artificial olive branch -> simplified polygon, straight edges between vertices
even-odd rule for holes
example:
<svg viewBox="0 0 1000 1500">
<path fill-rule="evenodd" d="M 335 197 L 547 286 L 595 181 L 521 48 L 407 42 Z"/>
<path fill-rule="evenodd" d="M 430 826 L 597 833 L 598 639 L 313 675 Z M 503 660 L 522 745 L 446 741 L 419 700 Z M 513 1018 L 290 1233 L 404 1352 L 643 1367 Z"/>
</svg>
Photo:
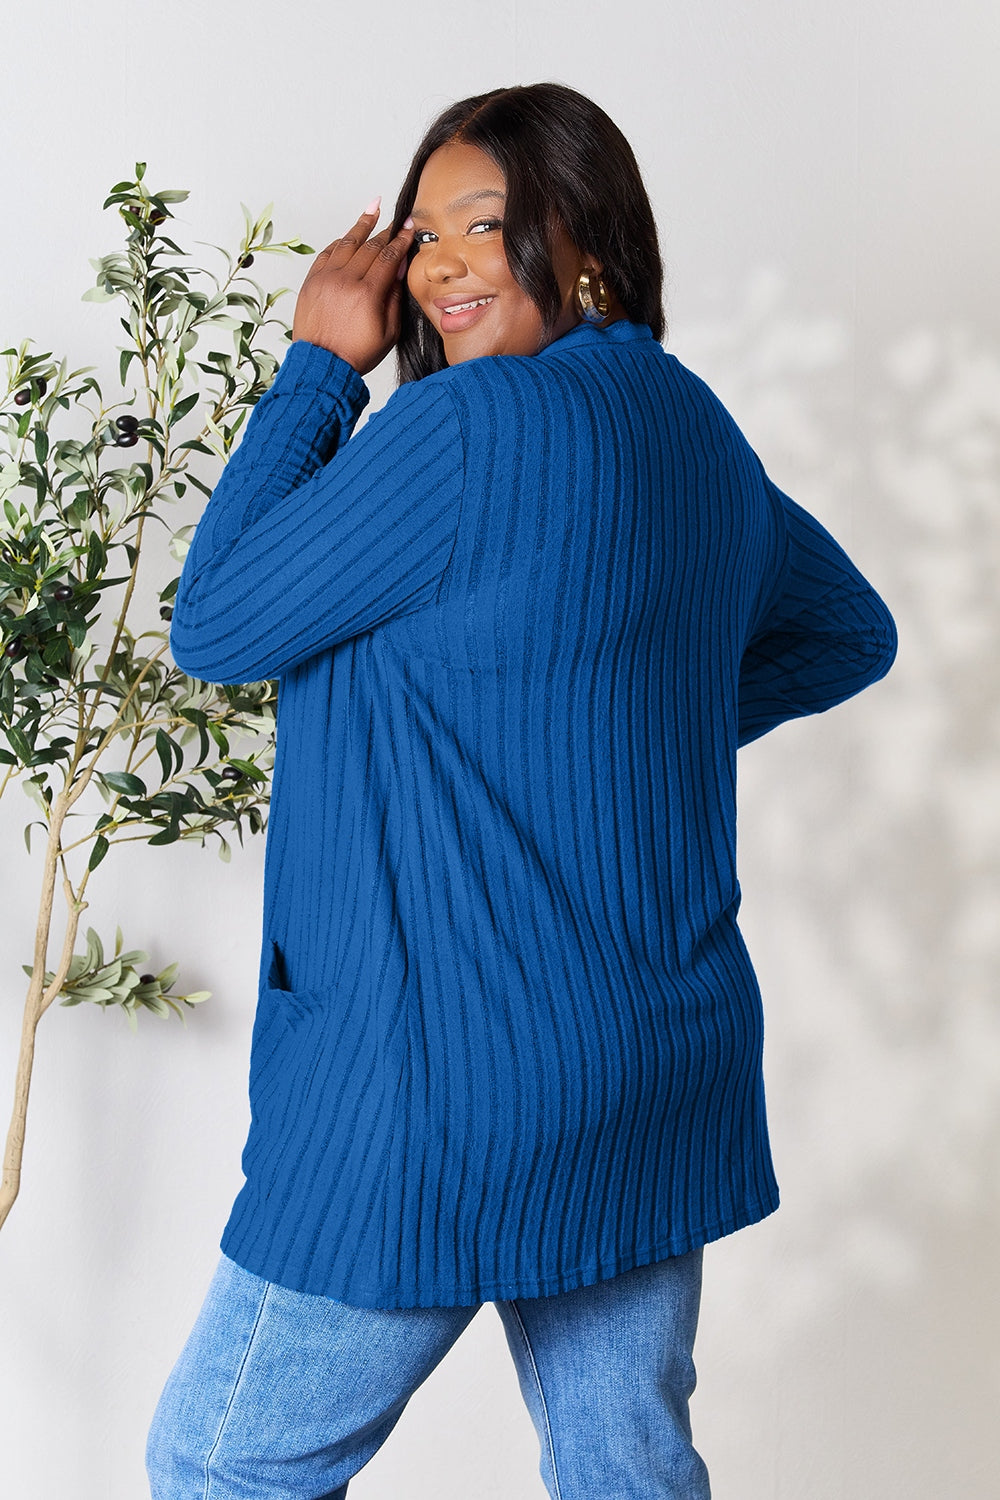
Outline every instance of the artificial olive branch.
<svg viewBox="0 0 1000 1500">
<path fill-rule="evenodd" d="M 236 256 L 215 245 L 229 266 L 225 281 L 192 262 L 163 229 L 186 190 L 147 191 L 144 163 L 136 163 L 135 178 L 113 186 L 103 207 L 115 207 L 128 231 L 125 249 L 91 262 L 99 275 L 83 300 L 125 302 L 127 345 L 118 349 L 122 397 L 107 405 L 91 365 L 68 372 L 66 361 L 30 352 L 31 339 L 2 352 L 8 373 L 0 416 L 0 694 L 0 795 L 17 779 L 43 814 L 23 829 L 29 855 L 31 829 L 41 823 L 46 841 L 32 964 L 22 966 L 29 977 L 0 1196 L 0 1226 L 19 1192 L 26 1116 L 38 1021 L 57 998 L 64 1007 L 88 1001 L 120 1007 L 134 1031 L 140 1005 L 163 1019 L 209 999 L 210 991 L 170 995 L 179 965 L 139 974 L 145 951 L 123 951 L 121 927 L 107 962 L 99 934 L 88 926 L 85 953 L 74 952 L 87 883 L 111 846 L 141 837 L 153 845 L 218 836 L 220 859 L 232 858 L 223 827 L 264 831 L 275 740 L 277 682 L 218 686 L 187 677 L 168 658 L 168 626 L 133 633 L 126 621 L 137 583 L 146 520 L 166 523 L 154 505 L 180 500 L 191 486 L 208 496 L 212 488 L 193 470 L 205 457 L 225 462 L 248 413 L 272 382 L 279 360 L 257 342 L 265 326 L 276 323 L 288 341 L 291 328 L 269 313 L 288 288 L 268 293 L 245 275 L 258 252 L 313 254 L 299 239 L 274 243 L 270 204 L 257 218 L 243 207 L 244 233 Z M 101 616 L 102 594 L 124 586 L 104 660 L 90 633 Z M 67 912 L 55 970 L 47 968 L 58 876 Z M 85 437 L 55 436 L 57 423 L 71 408 L 90 417 Z M 202 338 L 231 332 L 234 349 L 191 359 Z M 98 816 L 72 808 L 93 784 L 109 808 Z M 160 620 L 169 623 L 180 572 L 158 593 Z M 170 533 L 170 554 L 182 565 L 194 525 Z M 65 856 L 89 844 L 87 868 L 74 880 Z M 84 817 L 92 825 L 78 838 L 67 837 L 70 817 Z M 145 458 L 124 464 L 115 458 L 144 441 Z M 114 550 L 123 551 L 126 573 L 107 576 Z M 117 740 L 120 748 L 115 769 L 97 767 Z M 245 756 L 231 753 L 231 736 L 252 740 Z M 179 441 L 175 428 L 201 418 L 194 434 Z M 137 774 L 156 754 L 159 775 Z M 196 370 L 216 384 L 203 390 Z M 134 361 L 137 384 L 126 387 Z"/>
</svg>

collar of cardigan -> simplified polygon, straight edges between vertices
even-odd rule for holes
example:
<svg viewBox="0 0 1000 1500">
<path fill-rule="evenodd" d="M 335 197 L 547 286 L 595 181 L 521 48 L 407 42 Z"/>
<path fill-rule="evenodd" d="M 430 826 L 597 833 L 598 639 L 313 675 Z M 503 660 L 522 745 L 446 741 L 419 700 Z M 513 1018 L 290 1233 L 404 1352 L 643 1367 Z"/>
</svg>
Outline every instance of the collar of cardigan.
<svg viewBox="0 0 1000 1500">
<path fill-rule="evenodd" d="M 585 321 L 578 323 L 565 333 L 542 348 L 535 357 L 541 357 L 595 344 L 620 343 L 653 340 L 653 334 L 649 325 L 621 319 L 603 328 Z"/>
</svg>

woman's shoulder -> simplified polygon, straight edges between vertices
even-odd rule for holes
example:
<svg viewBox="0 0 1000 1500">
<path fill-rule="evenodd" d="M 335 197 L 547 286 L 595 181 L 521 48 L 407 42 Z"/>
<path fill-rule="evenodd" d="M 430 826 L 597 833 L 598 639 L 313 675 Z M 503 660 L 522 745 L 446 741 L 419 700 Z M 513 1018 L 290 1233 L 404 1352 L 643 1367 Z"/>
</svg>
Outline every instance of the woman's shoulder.
<svg viewBox="0 0 1000 1500">
<path fill-rule="evenodd" d="M 455 408 L 459 419 L 480 425 L 485 419 L 492 430 L 515 429 L 534 413 L 549 420 L 554 416 L 554 387 L 564 387 L 567 405 L 576 408 L 584 391 L 607 380 L 622 399 L 657 409 L 667 402 L 672 410 L 684 409 L 693 423 L 708 421 L 735 436 L 738 429 L 730 412 L 708 381 L 652 336 L 647 325 L 613 325 L 606 333 L 577 328 L 535 354 L 488 354 L 467 359 L 396 387 L 388 404 L 393 411 L 415 417 L 420 410 L 431 411 L 444 405 Z M 607 336 L 617 327 L 617 337 Z"/>
<path fill-rule="evenodd" d="M 692 421 L 711 424 L 735 441 L 747 442 L 739 424 L 723 398 L 714 387 L 710 378 L 696 371 L 674 352 L 664 350 L 663 369 L 671 384 L 671 397 L 675 405 L 680 404 Z"/>
<path fill-rule="evenodd" d="M 415 418 L 420 411 L 433 411 L 444 403 L 454 409 L 460 422 L 480 424 L 485 418 L 493 428 L 515 424 L 526 400 L 534 404 L 530 393 L 545 385 L 546 375 L 540 366 L 542 362 L 530 356 L 505 354 L 480 356 L 463 361 L 413 380 L 399 383 L 385 406 L 401 414 L 405 411 Z"/>
</svg>

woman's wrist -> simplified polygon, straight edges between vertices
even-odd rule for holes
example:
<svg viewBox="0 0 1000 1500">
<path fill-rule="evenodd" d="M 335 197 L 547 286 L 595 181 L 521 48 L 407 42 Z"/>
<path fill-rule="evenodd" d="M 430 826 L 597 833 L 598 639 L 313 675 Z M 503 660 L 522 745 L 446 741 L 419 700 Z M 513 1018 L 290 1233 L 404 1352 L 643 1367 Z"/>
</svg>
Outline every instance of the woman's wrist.
<svg viewBox="0 0 1000 1500">
<path fill-rule="evenodd" d="M 275 379 L 281 378 L 281 388 L 296 391 L 304 389 L 335 396 L 345 395 L 353 403 L 367 404 L 370 394 L 361 374 L 350 361 L 336 351 L 302 337 L 293 337 Z"/>
</svg>

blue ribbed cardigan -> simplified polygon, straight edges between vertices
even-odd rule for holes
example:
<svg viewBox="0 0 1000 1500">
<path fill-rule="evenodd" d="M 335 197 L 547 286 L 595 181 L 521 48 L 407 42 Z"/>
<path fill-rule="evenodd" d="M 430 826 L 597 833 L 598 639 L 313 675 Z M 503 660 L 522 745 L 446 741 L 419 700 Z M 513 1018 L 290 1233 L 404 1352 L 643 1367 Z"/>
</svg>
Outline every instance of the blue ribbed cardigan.
<svg viewBox="0 0 1000 1500">
<path fill-rule="evenodd" d="M 306 341 L 293 342 L 206 506 L 185 558 L 170 629 L 172 657 L 183 671 L 213 684 L 279 680 L 276 754 L 266 842 L 261 960 L 249 1069 L 250 1122 L 240 1188 L 220 1248 L 246 1269 L 288 1287 L 370 1307 L 434 1306 L 559 1293 L 690 1249 L 763 1218 L 779 1203 L 764 1119 L 761 992 L 736 919 L 741 897 L 735 862 L 737 748 L 788 719 L 829 709 L 885 675 L 896 651 L 889 609 L 825 528 L 777 488 L 720 400 L 641 324 L 621 320 L 601 330 L 583 322 L 533 356 L 485 355 L 404 384 L 354 433 L 371 393 L 348 361 Z"/>
</svg>

